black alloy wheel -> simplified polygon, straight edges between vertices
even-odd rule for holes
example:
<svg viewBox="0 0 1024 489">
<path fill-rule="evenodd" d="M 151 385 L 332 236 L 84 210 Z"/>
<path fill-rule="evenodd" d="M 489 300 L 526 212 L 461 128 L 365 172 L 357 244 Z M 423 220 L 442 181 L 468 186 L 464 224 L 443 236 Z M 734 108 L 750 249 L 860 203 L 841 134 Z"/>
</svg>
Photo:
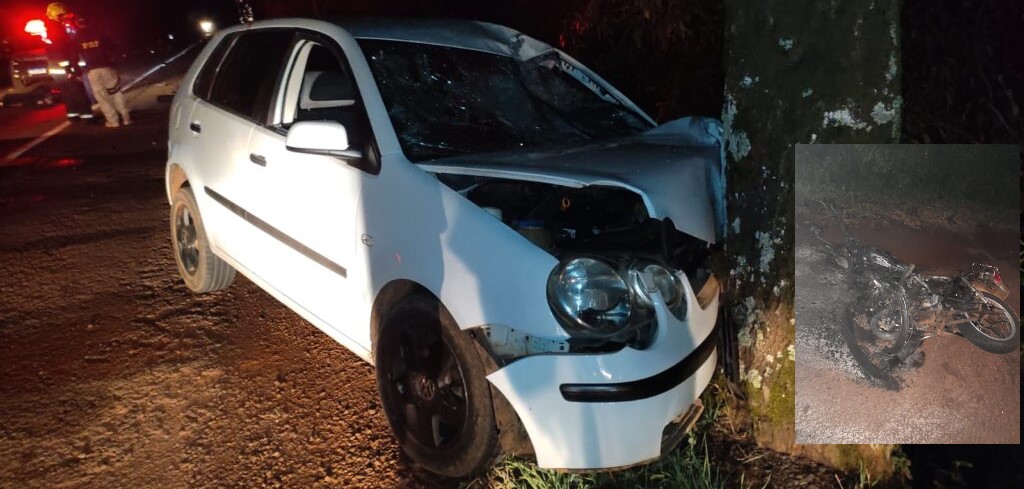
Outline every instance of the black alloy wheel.
<svg viewBox="0 0 1024 489">
<path fill-rule="evenodd" d="M 389 394 L 401 404 L 402 408 L 398 421 L 403 430 L 408 431 L 419 444 L 441 451 L 450 448 L 465 428 L 467 410 L 466 387 L 462 373 L 451 349 L 442 338 L 439 330 L 428 325 L 411 323 L 399 332 L 391 353 Z"/>
<path fill-rule="evenodd" d="M 225 288 L 233 282 L 236 272 L 230 265 L 213 253 L 195 197 L 190 187 L 182 187 L 173 194 L 170 213 L 170 234 L 177 269 L 185 284 L 192 291 L 198 293 L 211 292 Z"/>
<path fill-rule="evenodd" d="M 416 463 L 430 471 L 448 477 L 466 477 L 487 469 L 498 454 L 497 434 L 489 384 L 476 348 L 465 332 L 460 330 L 445 308 L 432 297 L 413 295 L 403 300 L 386 316 L 379 330 L 374 352 L 378 386 L 384 411 L 395 435 L 405 453 Z"/>
<path fill-rule="evenodd" d="M 187 206 L 181 206 L 176 209 L 176 240 L 178 256 L 185 271 L 190 275 L 194 275 L 198 269 L 199 257 L 197 234 L 194 221 Z"/>
</svg>

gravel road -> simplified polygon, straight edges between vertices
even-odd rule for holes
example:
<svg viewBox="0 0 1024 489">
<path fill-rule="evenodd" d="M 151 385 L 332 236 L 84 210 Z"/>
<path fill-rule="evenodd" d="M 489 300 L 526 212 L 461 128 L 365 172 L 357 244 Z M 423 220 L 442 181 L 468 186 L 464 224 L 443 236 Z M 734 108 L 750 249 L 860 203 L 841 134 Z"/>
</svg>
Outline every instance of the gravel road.
<svg viewBox="0 0 1024 489">
<path fill-rule="evenodd" d="M 203 296 L 190 294 L 177 276 L 168 238 L 168 209 L 162 186 L 166 139 L 166 110 L 136 113 L 136 125 L 114 131 L 98 126 L 74 126 L 0 170 L 0 412 L 0 487 L 267 487 L 428 487 L 434 484 L 403 462 L 380 409 L 373 369 L 240 276 L 226 291 Z"/>
</svg>

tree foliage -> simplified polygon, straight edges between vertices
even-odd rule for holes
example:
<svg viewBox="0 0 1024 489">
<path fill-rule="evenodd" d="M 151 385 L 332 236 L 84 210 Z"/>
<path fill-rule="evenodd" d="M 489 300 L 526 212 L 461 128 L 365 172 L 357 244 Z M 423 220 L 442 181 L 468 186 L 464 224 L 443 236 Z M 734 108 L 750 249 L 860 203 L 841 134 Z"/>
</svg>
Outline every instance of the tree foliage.
<svg viewBox="0 0 1024 489">
<path fill-rule="evenodd" d="M 1021 116 L 1021 91 L 1024 86 L 1024 72 L 1020 68 L 1020 50 L 1024 43 L 1024 32 L 1021 28 L 1021 21 L 1024 17 L 1024 3 L 1018 1 L 1004 2 L 993 0 L 965 0 L 937 2 L 926 0 L 906 0 L 902 14 L 905 113 L 904 136 L 907 142 L 940 143 L 1020 143 L 1024 134 Z"/>
<path fill-rule="evenodd" d="M 720 116 L 723 99 L 724 73 L 723 45 L 724 41 L 724 8 L 720 2 L 685 0 L 588 0 L 580 3 L 579 8 L 567 19 L 560 45 L 571 53 L 578 53 L 583 60 L 622 88 L 657 119 L 663 121 L 687 115 Z"/>
</svg>

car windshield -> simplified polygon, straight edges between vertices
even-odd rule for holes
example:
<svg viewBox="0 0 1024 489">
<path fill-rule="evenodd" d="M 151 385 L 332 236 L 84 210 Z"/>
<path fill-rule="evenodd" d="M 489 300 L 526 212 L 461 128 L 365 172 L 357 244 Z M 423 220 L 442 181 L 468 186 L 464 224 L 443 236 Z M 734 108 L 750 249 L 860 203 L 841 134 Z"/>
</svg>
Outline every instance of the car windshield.
<svg viewBox="0 0 1024 489">
<path fill-rule="evenodd" d="M 449 156 L 549 145 L 582 142 L 634 134 L 652 128 L 648 121 L 626 106 L 554 51 L 523 61 L 504 56 L 472 50 L 409 42 L 361 39 L 359 43 L 365 54 L 406 157 L 415 162 Z"/>
</svg>

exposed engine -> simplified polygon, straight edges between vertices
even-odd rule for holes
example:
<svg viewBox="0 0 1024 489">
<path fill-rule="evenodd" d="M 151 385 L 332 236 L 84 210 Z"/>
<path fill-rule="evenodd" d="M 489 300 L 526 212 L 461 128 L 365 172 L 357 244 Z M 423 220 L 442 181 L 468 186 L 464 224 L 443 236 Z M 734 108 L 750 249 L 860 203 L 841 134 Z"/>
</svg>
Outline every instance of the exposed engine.
<svg viewBox="0 0 1024 489">
<path fill-rule="evenodd" d="M 703 270 L 710 251 L 706 242 L 676 230 L 671 221 L 650 218 L 640 195 L 624 188 L 595 186 L 577 188 L 541 183 L 504 179 L 442 174 L 437 177 L 444 183 L 487 211 L 540 247 L 558 257 L 581 253 L 603 256 L 613 260 L 643 258 L 655 260 L 686 272 L 697 291 L 707 276 Z"/>
</svg>

